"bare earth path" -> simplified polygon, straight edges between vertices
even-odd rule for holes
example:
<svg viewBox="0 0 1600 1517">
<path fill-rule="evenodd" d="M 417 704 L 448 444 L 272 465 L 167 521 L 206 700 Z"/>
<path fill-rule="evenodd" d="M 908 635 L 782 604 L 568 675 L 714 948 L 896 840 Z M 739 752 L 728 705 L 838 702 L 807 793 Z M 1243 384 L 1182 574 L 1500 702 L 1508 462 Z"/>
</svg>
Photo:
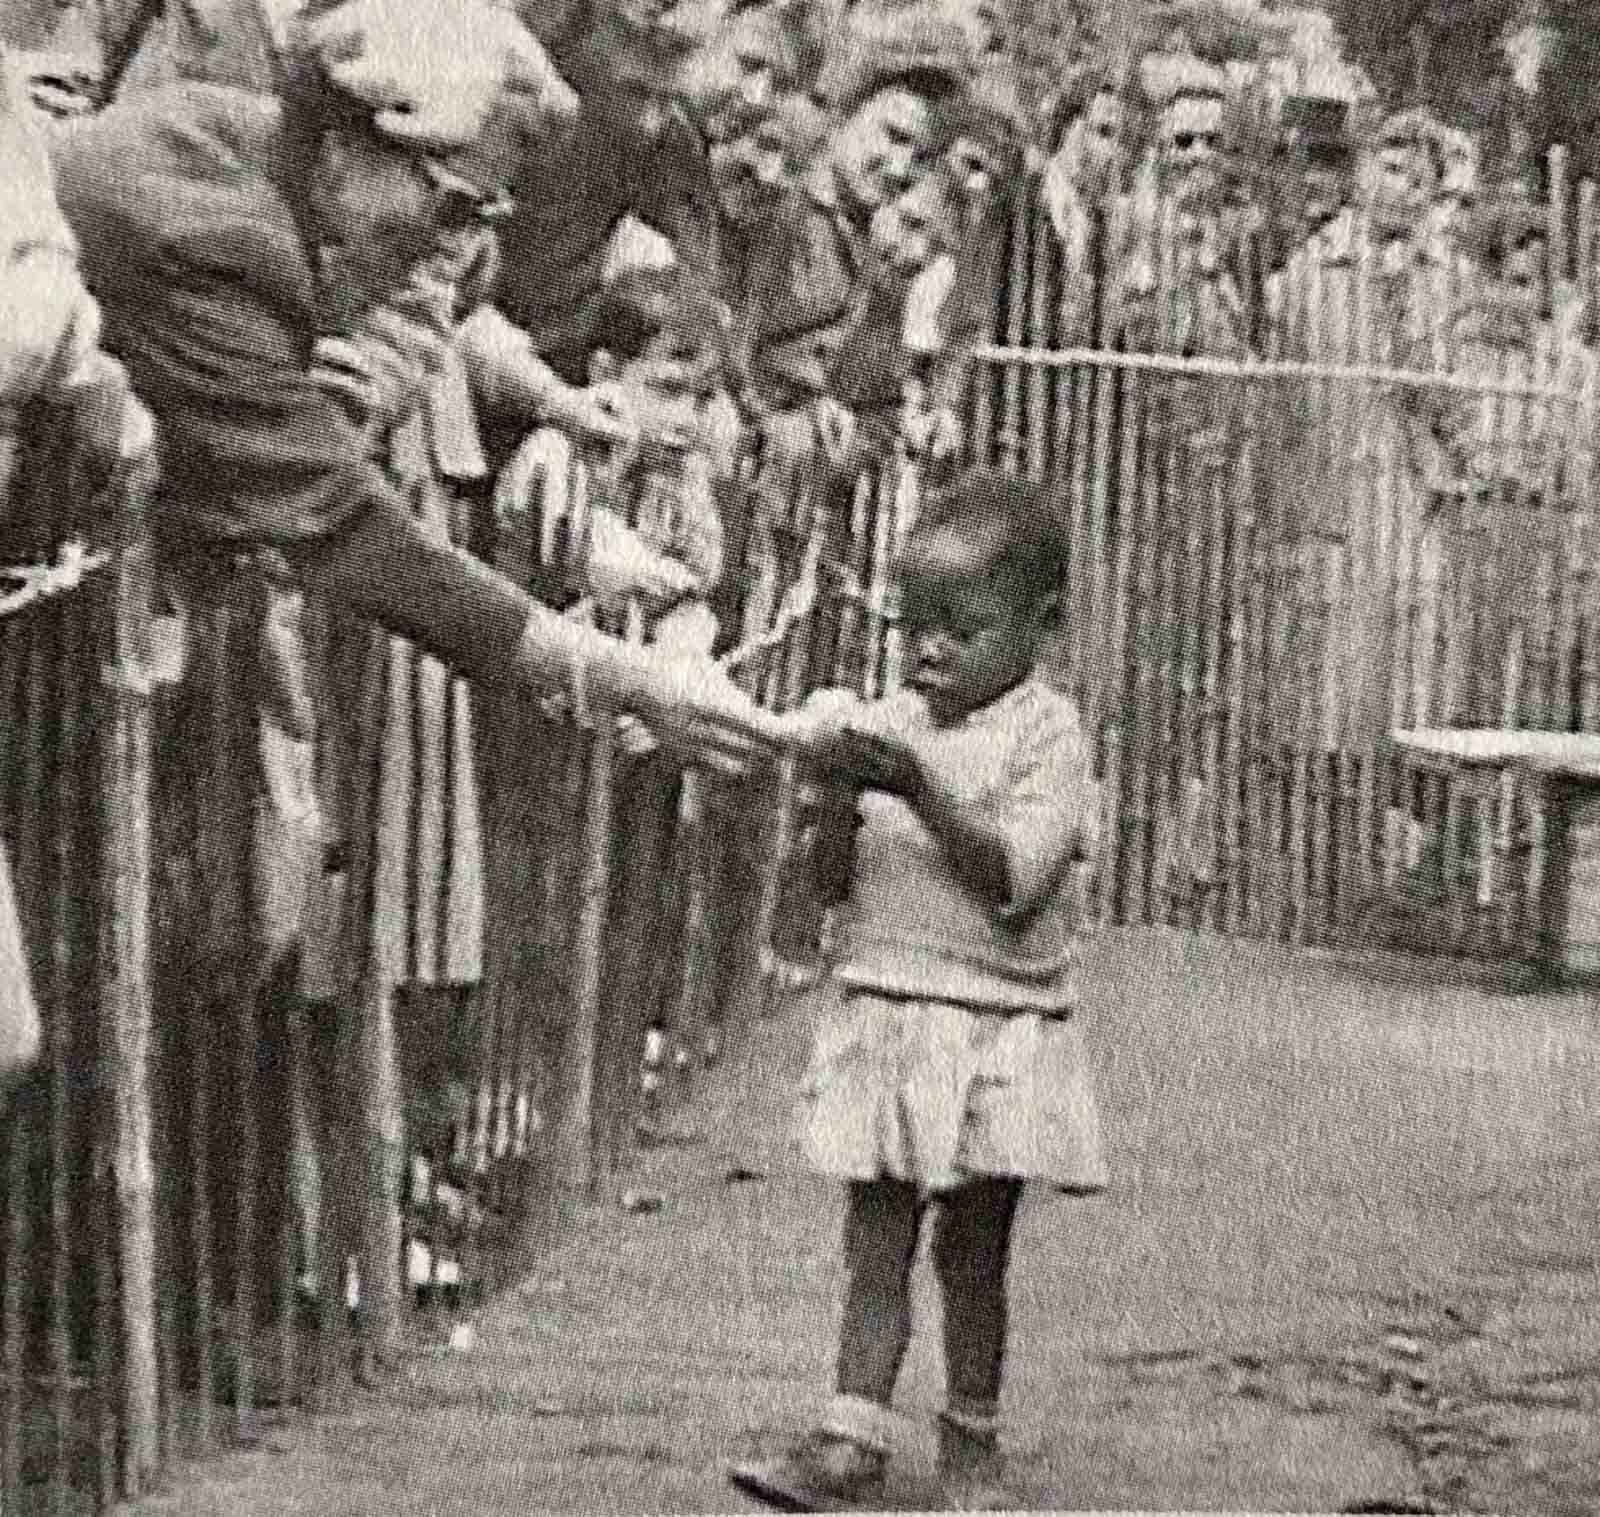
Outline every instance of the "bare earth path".
<svg viewBox="0 0 1600 1517">
<path fill-rule="evenodd" d="M 1091 1017 L 1115 1187 L 1094 1203 L 1038 1198 L 1025 1211 L 1018 1239 L 1007 1412 L 1018 1490 L 1035 1508 L 1340 1510 L 1366 1503 L 1575 1516 L 1600 1511 L 1600 1063 L 1600 1010 L 1584 995 L 1504 997 L 1466 984 L 1410 983 L 1392 962 L 1360 964 L 1173 934 L 1110 934 L 1096 944 Z M 722 1461 L 799 1429 L 828 1386 L 835 1315 L 837 1199 L 825 1183 L 779 1171 L 763 1182 L 726 1183 L 728 1152 L 716 1144 L 650 1156 L 639 1178 L 668 1197 L 658 1214 L 592 1209 L 533 1277 L 482 1313 L 475 1351 L 414 1359 L 400 1384 L 341 1418 L 273 1431 L 273 1447 L 195 1467 L 170 1494 L 133 1510 L 247 1516 L 748 1511 L 720 1474 Z M 728 1067 L 701 1104 L 714 1132 L 781 1127 L 784 1105 L 773 1093 L 803 1046 L 803 1005 L 768 1028 L 759 1069 Z M 920 1333 L 900 1397 L 914 1424 L 892 1499 L 902 1509 L 932 1507 L 928 1419 L 941 1402 L 933 1294 L 919 1279 Z"/>
</svg>

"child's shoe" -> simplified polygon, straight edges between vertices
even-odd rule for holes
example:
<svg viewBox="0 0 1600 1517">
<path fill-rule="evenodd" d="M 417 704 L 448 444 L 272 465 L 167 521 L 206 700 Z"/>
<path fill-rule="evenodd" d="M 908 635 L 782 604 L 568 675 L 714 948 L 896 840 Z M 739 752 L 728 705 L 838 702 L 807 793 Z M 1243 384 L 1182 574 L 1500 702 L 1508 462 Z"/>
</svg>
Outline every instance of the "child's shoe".
<svg viewBox="0 0 1600 1517">
<path fill-rule="evenodd" d="M 1020 1510 L 1016 1496 L 1004 1483 L 996 1431 L 991 1428 L 981 1429 L 941 1414 L 938 1424 L 938 1466 L 942 1509 L 954 1512 L 991 1512 Z"/>
<path fill-rule="evenodd" d="M 728 1474 L 733 1483 L 758 1499 L 778 1509 L 791 1512 L 824 1512 L 857 1510 L 882 1498 L 887 1454 L 837 1433 L 816 1429 L 779 1457 L 747 1461 L 732 1467 Z"/>
</svg>

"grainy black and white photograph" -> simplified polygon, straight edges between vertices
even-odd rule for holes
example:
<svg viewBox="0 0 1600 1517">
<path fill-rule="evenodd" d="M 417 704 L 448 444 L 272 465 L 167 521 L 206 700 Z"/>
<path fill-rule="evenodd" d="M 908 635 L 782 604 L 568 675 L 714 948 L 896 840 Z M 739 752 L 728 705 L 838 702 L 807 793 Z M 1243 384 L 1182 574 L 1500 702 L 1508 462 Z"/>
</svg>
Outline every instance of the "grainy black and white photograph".
<svg viewBox="0 0 1600 1517">
<path fill-rule="evenodd" d="M 0 1517 L 644 1517 L 781 1512 L 1600 1514 L 1600 113 L 1600 3 L 1583 0 L 0 0 Z"/>
</svg>

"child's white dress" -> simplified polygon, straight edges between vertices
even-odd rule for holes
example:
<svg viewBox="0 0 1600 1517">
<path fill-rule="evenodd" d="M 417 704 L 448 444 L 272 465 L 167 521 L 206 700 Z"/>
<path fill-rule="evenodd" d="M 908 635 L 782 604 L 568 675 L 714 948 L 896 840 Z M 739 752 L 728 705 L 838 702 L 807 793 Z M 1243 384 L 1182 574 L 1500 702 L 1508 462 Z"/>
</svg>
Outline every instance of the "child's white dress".
<svg viewBox="0 0 1600 1517">
<path fill-rule="evenodd" d="M 1106 1186 L 1092 1073 L 1078 1022 L 1076 924 L 1067 920 L 1065 881 L 1073 839 L 1095 835 L 1098 805 L 1086 740 L 1071 701 L 1032 679 L 952 728 L 935 728 L 919 695 L 902 691 L 863 711 L 864 724 L 916 734 L 917 749 L 997 825 L 1007 840 L 1014 891 L 1021 899 L 1044 891 L 1044 904 L 1023 918 L 991 912 L 957 881 L 939 845 L 907 804 L 879 792 L 864 795 L 851 898 L 841 918 L 842 950 L 835 974 L 836 993 L 819 1008 L 810 1060 L 801 1088 L 800 1145 L 811 1168 L 850 1179 L 899 1178 L 939 1191 L 978 1175 L 1016 1175 L 1080 1193 Z"/>
</svg>

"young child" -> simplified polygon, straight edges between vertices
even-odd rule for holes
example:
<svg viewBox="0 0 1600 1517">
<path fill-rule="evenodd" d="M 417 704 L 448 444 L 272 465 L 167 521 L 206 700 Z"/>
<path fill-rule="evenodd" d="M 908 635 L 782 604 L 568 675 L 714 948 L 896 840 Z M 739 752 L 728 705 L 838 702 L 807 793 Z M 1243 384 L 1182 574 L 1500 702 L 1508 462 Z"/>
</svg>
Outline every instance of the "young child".
<svg viewBox="0 0 1600 1517">
<path fill-rule="evenodd" d="M 545 579 L 544 598 L 558 605 L 577 593 L 584 611 L 618 635 L 705 651 L 716 631 L 706 602 L 722 568 L 722 529 L 701 437 L 703 411 L 721 383 L 721 308 L 675 268 L 638 268 L 622 271 L 598 303 L 589 335 L 591 383 L 611 387 L 640 432 L 635 447 L 590 446 L 550 427 L 531 434 L 501 475 L 496 496 L 503 527 L 509 519 L 527 524 L 532 573 Z M 635 573 L 628 593 L 582 583 L 583 547 L 598 530 L 631 535 Z"/>
<path fill-rule="evenodd" d="M 1006 1275 L 1012 1229 L 1025 1181 L 1084 1195 L 1104 1187 L 1092 1083 L 1077 1025 L 1074 928 L 1065 911 L 1069 866 L 1095 846 L 1097 812 L 1089 746 L 1072 704 L 1037 680 L 1034 664 L 1055 612 L 1063 550 L 1041 487 L 986 470 L 971 470 L 929 499 L 906 541 L 901 566 L 908 686 L 870 705 L 830 690 L 812 698 L 810 748 L 828 777 L 858 804 L 840 808 L 820 854 L 849 860 L 834 1001 L 821 1012 L 802 1096 L 801 1144 L 811 1167 L 847 1182 L 843 1247 L 846 1283 L 835 1395 L 818 1427 L 780 1457 L 734 1467 L 733 1482 L 769 1503 L 800 1512 L 860 1507 L 880 1494 L 896 1424 L 891 1397 L 911 1332 L 909 1279 L 925 1214 L 938 1203 L 931 1255 L 943 1297 L 947 1398 L 938 1431 L 944 1507 L 962 1511 L 1011 1507 L 998 1477 L 997 1426 L 1007 1323 Z"/>
</svg>

